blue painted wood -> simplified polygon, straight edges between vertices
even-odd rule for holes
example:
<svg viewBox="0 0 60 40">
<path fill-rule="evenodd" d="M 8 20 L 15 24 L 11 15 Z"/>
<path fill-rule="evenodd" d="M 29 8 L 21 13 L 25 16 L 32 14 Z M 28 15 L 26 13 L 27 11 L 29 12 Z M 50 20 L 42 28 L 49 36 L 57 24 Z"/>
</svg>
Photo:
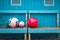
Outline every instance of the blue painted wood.
<svg viewBox="0 0 60 40">
<path fill-rule="evenodd" d="M 59 28 L 60 26 L 60 13 L 59 15 Z"/>
<path fill-rule="evenodd" d="M 24 0 L 22 1 L 22 5 L 20 6 L 11 6 L 11 0 L 0 0 L 0 6 L 1 4 L 0 9 L 0 10 L 28 10 L 26 11 L 31 10 L 60 10 L 60 6 L 59 3 L 60 5 L 60 0 L 55 0 L 55 4 L 54 5 L 56 6 L 44 6 L 44 0 Z M 21 12 L 17 12 L 15 13 L 20 13 Z M 4 11 L 0 12 L 2 13 Z M 59 29 L 58 33 L 60 31 Z M 4 13 L 6 13 L 5 11 Z M 10 13 L 9 11 L 8 13 Z M 16 12 L 12 12 L 14 13 Z M 3 16 L 2 18 L 4 18 Z M 38 29 L 38 31 L 39 31 L 39 30 Z"/>
<path fill-rule="evenodd" d="M 24 39 L 24 33 L 0 33 L 0 38 L 5 39 L 15 39 L 19 40 L 20 39 Z"/>
<path fill-rule="evenodd" d="M 21 5 L 22 6 L 12 6 L 11 4 L 11 0 L 0 0 L 0 6 L 1 4 L 0 9 L 1 10 L 60 10 L 59 7 L 60 9 L 59 5 L 60 7 L 59 3 L 60 5 L 60 0 L 54 0 L 55 4 L 54 2 L 54 6 L 44 6 L 44 0 L 22 0 Z"/>
<path fill-rule="evenodd" d="M 41 39 L 46 38 L 56 38 L 56 33 L 31 33 L 31 39 L 38 39 L 43 38 Z"/>
<path fill-rule="evenodd" d="M 29 28 L 28 31 L 28 33 L 60 33 L 60 28 Z"/>
<path fill-rule="evenodd" d="M 57 21 L 56 17 L 57 19 L 57 13 L 53 14 L 55 13 L 31 13 L 30 16 L 30 18 L 36 18 L 38 20 L 38 24 L 37 28 L 44 27 L 56 27 L 57 25 L 56 21 Z"/>
<path fill-rule="evenodd" d="M 26 14 L 22 13 L 15 13 L 17 14 L 13 13 L 9 14 L 10 13 L 0 13 L 0 28 L 9 28 L 8 25 L 9 19 L 14 17 L 18 19 L 20 21 L 18 22 L 23 21 L 24 21 L 25 25 L 26 23 Z M 1 25 L 2 24 L 4 25 Z"/>
<path fill-rule="evenodd" d="M 59 13 L 59 10 L 29 10 L 29 13 Z M 19 13 L 27 13 L 27 10 L 0 10 L 0 13 L 16 13 L 14 14 Z"/>
<path fill-rule="evenodd" d="M 6 14 L 7 13 L 11 13 L 9 14 L 14 13 L 16 14 L 21 13 L 27 13 L 27 11 L 25 10 L 0 10 L 0 13 Z"/>
<path fill-rule="evenodd" d="M 56 14 L 59 13 L 59 10 L 29 10 L 29 13 L 47 13 L 51 14 L 52 13 Z"/>
<path fill-rule="evenodd" d="M 27 28 L 6 28 L 4 29 L 0 29 L 0 33 L 27 33 Z"/>
</svg>

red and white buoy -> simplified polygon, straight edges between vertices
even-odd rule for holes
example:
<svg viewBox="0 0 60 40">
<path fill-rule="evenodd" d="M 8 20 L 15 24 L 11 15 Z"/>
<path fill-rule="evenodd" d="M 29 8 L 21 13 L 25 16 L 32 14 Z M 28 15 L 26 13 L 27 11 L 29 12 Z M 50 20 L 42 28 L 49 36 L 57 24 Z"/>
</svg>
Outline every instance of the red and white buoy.
<svg viewBox="0 0 60 40">
<path fill-rule="evenodd" d="M 8 24 L 10 28 L 15 28 L 17 25 L 16 24 L 18 20 L 17 18 L 13 17 L 14 18 L 10 18 Z"/>
<path fill-rule="evenodd" d="M 20 23 L 19 21 L 19 27 L 22 28 L 26 25 L 25 24 L 22 20 Z"/>
</svg>

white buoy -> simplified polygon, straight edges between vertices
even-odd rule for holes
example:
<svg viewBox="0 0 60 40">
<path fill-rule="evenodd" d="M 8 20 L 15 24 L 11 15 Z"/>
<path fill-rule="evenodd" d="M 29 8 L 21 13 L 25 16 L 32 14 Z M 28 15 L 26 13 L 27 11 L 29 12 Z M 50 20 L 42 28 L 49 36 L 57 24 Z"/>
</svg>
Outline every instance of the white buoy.
<svg viewBox="0 0 60 40">
<path fill-rule="evenodd" d="M 16 27 L 16 23 L 18 20 L 18 19 L 14 17 L 9 19 L 9 25 L 8 23 L 9 27 L 14 28 Z"/>
<path fill-rule="evenodd" d="M 25 25 L 26 24 L 22 21 L 20 22 L 19 23 L 19 27 L 23 28 Z"/>
</svg>

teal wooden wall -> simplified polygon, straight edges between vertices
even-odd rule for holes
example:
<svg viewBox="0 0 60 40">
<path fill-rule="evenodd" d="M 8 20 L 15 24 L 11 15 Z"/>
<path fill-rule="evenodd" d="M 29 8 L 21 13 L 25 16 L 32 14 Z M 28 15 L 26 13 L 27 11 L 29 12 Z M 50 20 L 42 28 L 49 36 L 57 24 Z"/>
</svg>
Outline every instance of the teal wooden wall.
<svg viewBox="0 0 60 40">
<path fill-rule="evenodd" d="M 60 5 L 59 5 L 60 4 L 60 0 L 54 0 L 54 6 L 44 6 L 44 0 L 21 0 L 23 2 L 21 3 L 22 4 L 21 6 L 13 6 L 11 5 L 11 0 L 0 0 L 0 4 L 1 6 L 0 6 L 0 10 L 27 10 L 28 12 L 29 10 L 59 10 L 59 13 L 60 13 Z M 60 23 L 60 22 L 59 22 Z M 59 25 L 60 25 L 60 24 Z"/>
<path fill-rule="evenodd" d="M 0 0 L 0 6 L 1 4 L 0 9 L 1 10 L 59 10 L 59 6 L 60 2 L 59 4 L 60 0 L 55 0 L 54 3 L 55 1 L 54 6 L 44 6 L 44 0 L 20 0 L 22 1 L 21 5 L 22 4 L 21 6 L 12 6 L 11 4 L 11 0 Z"/>
<path fill-rule="evenodd" d="M 0 0 L 0 10 L 27 10 L 28 12 L 29 10 L 59 10 L 59 13 L 60 13 L 60 0 L 56 0 L 54 1 L 55 2 L 54 6 L 44 6 L 44 0 L 22 0 L 22 5 L 21 6 L 13 6 L 11 5 L 11 0 Z M 51 15 L 51 17 L 52 19 L 57 19 L 55 18 L 57 16 L 54 14 L 55 16 L 53 16 Z M 55 22 L 56 20 L 53 21 L 53 20 L 51 21 L 54 22 L 53 26 L 56 26 Z M 56 35 L 55 34 L 51 36 L 55 37 Z M 48 20 L 44 20 L 44 22 Z M 50 33 L 48 36 L 51 35 Z M 2 15 L 0 16 L 2 18 Z M 33 17 L 32 15 L 31 17 Z M 41 18 L 43 18 L 42 16 Z M 46 15 L 45 16 L 47 17 Z M 43 23 L 41 24 L 42 25 Z M 50 25 L 51 26 L 52 24 Z M 51 20 L 49 19 L 49 20 Z M 59 22 L 60 23 L 60 21 Z M 60 24 L 59 25 L 60 26 Z M 17 17 L 17 16 L 16 17 Z M 35 16 L 36 17 L 36 16 Z M 59 17 L 60 17 L 60 16 Z M 3 18 L 4 18 L 4 17 Z M 53 18 L 52 17 L 53 17 Z M 59 19 L 60 20 L 60 19 Z M 49 22 L 49 21 L 48 22 Z M 46 24 L 47 24 L 47 23 Z M 45 26 L 46 26 L 46 25 Z M 42 34 L 43 35 L 43 34 Z M 55 35 L 55 36 L 54 35 Z M 15 36 L 14 37 L 15 37 Z"/>
</svg>

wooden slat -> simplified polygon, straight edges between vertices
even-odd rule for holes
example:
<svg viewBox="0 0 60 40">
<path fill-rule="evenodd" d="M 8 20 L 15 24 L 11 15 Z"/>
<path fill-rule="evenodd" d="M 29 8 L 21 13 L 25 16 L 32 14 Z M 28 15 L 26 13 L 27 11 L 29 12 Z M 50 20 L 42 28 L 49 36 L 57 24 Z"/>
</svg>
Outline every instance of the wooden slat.
<svg viewBox="0 0 60 40">
<path fill-rule="evenodd" d="M 24 40 L 27 40 L 27 34 L 25 32 L 24 36 Z"/>
<path fill-rule="evenodd" d="M 31 40 L 31 34 L 29 32 L 28 36 L 28 40 Z"/>
<path fill-rule="evenodd" d="M 45 27 L 47 28 L 29 28 L 28 31 L 30 33 L 60 33 L 60 28 L 56 27 L 47 27 L 49 28 Z"/>
<path fill-rule="evenodd" d="M 3 29 L 4 28 L 0 29 L 0 33 L 27 33 L 27 28 L 5 28 Z"/>
</svg>

